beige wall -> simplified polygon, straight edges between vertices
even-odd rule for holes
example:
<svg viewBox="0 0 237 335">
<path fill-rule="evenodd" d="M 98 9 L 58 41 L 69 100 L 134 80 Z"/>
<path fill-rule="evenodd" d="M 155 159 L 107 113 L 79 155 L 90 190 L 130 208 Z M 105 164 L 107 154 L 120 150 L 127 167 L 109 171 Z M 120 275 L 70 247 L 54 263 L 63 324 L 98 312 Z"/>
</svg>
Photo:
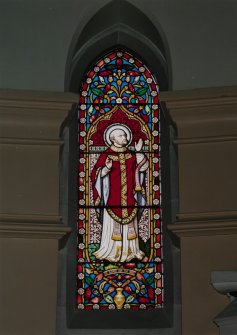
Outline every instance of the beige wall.
<svg viewBox="0 0 237 335">
<path fill-rule="evenodd" d="M 28 92 L 18 92 L 0 91 L 0 182 L 1 186 L 0 197 L 0 335 L 51 335 L 55 333 L 57 289 L 57 272 L 58 242 L 70 229 L 62 223 L 59 213 L 59 153 L 61 142 L 59 137 L 60 127 L 68 112 L 71 107 L 71 98 L 63 95 Z"/>
<path fill-rule="evenodd" d="M 237 207 L 236 194 L 237 180 L 236 176 L 237 166 L 237 87 L 180 92 L 175 96 L 171 96 L 165 105 L 176 125 L 177 133 L 176 145 L 177 145 L 179 172 L 179 207 L 176 224 L 169 226 L 170 231 L 180 239 L 181 258 L 182 322 L 182 335 L 216 335 L 220 332 L 213 322 L 214 317 L 227 306 L 229 300 L 224 296 L 218 295 L 211 285 L 211 271 L 218 270 L 234 270 L 237 265 L 235 256 L 237 245 Z"/>
<path fill-rule="evenodd" d="M 0 144 L 2 149 L 1 160 L 4 159 L 0 176 L 2 201 L 0 201 L 1 273 L 0 296 L 0 335 L 37 334 L 51 335 L 55 332 L 57 273 L 57 255 L 58 241 L 70 230 L 60 221 L 59 208 L 59 151 L 61 143 L 59 135 L 60 127 L 72 105 L 78 98 L 72 94 L 54 94 L 40 92 L 8 91 L 0 91 L 0 117 L 1 123 Z M 237 162 L 236 158 L 237 146 L 237 87 L 227 88 L 161 93 L 162 104 L 170 115 L 177 129 L 176 145 L 179 159 L 179 193 L 180 201 L 176 224 L 169 226 L 170 231 L 180 239 L 181 257 L 182 315 L 182 335 L 218 335 L 218 330 L 212 320 L 227 304 L 226 297 L 218 295 L 210 283 L 210 273 L 214 270 L 233 270 L 236 266 L 235 258 L 237 241 L 237 206 L 235 198 Z"/>
</svg>

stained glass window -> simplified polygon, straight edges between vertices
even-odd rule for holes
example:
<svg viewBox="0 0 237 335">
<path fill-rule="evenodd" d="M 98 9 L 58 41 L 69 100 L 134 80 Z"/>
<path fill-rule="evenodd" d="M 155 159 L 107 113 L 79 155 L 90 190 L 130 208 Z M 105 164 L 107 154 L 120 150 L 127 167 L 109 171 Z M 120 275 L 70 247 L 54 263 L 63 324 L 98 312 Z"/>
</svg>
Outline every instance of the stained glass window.
<svg viewBox="0 0 237 335">
<path fill-rule="evenodd" d="M 77 306 L 79 310 L 129 309 L 133 310 L 159 308 L 163 308 L 163 275 L 161 197 L 160 144 L 160 115 L 158 95 L 158 86 L 155 78 L 146 66 L 138 59 L 126 51 L 118 50 L 109 53 L 97 61 L 86 74 L 80 94 L 78 117 L 78 231 Z"/>
</svg>

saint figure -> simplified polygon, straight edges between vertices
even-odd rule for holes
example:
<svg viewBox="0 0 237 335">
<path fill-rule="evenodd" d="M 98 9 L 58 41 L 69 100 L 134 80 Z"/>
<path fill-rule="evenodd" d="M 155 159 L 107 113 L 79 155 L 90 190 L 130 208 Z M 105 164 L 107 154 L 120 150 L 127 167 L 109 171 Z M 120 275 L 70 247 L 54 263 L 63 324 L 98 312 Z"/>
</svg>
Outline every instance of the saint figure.
<svg viewBox="0 0 237 335">
<path fill-rule="evenodd" d="M 99 249 L 94 254 L 96 258 L 101 260 L 105 259 L 112 262 L 128 262 L 135 258 L 139 260 L 143 260 L 145 253 L 139 249 L 138 234 L 138 228 L 139 220 L 141 217 L 142 209 L 138 207 L 146 204 L 144 187 L 145 177 L 145 173 L 149 164 L 146 156 L 141 151 L 143 145 L 143 141 L 140 137 L 139 142 L 135 143 L 135 152 L 132 152 L 127 148 L 132 138 L 130 129 L 126 125 L 116 124 L 107 128 L 104 135 L 105 141 L 109 147 L 99 156 L 98 160 L 93 169 L 91 178 L 92 183 L 94 203 L 97 209 L 99 219 L 102 224 L 102 235 Z"/>
</svg>

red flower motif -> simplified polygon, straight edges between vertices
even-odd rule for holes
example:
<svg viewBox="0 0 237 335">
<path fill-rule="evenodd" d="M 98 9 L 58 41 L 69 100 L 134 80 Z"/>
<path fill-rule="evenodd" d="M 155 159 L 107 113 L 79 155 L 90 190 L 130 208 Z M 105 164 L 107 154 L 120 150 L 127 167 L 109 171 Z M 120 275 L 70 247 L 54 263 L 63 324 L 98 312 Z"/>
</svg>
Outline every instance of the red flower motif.
<svg viewBox="0 0 237 335">
<path fill-rule="evenodd" d="M 133 85 L 129 83 L 128 86 L 129 90 L 133 93 L 134 93 L 134 89 Z"/>
<path fill-rule="evenodd" d="M 108 71 L 102 71 L 98 74 L 103 77 L 110 75 L 112 75 L 112 71 L 106 70 Z"/>
<path fill-rule="evenodd" d="M 90 298 L 92 293 L 92 289 L 93 288 L 89 287 L 85 290 L 85 298 L 86 300 Z"/>
<path fill-rule="evenodd" d="M 140 76 L 140 73 L 136 71 L 127 71 L 126 73 L 130 75 L 131 76 Z"/>
<path fill-rule="evenodd" d="M 116 61 L 116 67 L 117 69 L 121 69 L 123 65 L 123 62 L 121 58 L 118 58 Z"/>
<path fill-rule="evenodd" d="M 151 300 L 154 299 L 154 289 L 150 286 L 147 287 L 148 292 L 148 296 Z"/>
<path fill-rule="evenodd" d="M 124 266 L 124 268 L 129 269 L 133 269 L 137 266 L 136 265 L 135 263 L 125 263 Z"/>
<path fill-rule="evenodd" d="M 105 94 L 109 91 L 111 86 L 108 84 L 107 84 L 104 89 L 104 94 Z"/>
<path fill-rule="evenodd" d="M 150 299 L 143 297 L 139 297 L 137 298 L 139 302 L 145 304 L 145 303 L 149 303 L 150 301 Z"/>
</svg>

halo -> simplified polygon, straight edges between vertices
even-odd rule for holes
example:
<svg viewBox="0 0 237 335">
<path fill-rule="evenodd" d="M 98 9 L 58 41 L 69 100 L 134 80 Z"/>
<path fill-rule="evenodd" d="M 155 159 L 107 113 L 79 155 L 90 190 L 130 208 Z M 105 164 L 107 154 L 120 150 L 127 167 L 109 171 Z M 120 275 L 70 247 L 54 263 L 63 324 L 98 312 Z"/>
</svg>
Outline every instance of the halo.
<svg viewBox="0 0 237 335">
<path fill-rule="evenodd" d="M 116 129 L 121 130 L 122 130 L 126 133 L 128 142 L 127 146 L 131 143 L 132 139 L 132 134 L 130 128 L 123 124 L 117 123 L 116 123 L 107 127 L 107 128 L 104 133 L 104 141 L 108 147 L 109 146 L 113 145 L 110 139 L 110 135 L 112 131 Z"/>
</svg>

